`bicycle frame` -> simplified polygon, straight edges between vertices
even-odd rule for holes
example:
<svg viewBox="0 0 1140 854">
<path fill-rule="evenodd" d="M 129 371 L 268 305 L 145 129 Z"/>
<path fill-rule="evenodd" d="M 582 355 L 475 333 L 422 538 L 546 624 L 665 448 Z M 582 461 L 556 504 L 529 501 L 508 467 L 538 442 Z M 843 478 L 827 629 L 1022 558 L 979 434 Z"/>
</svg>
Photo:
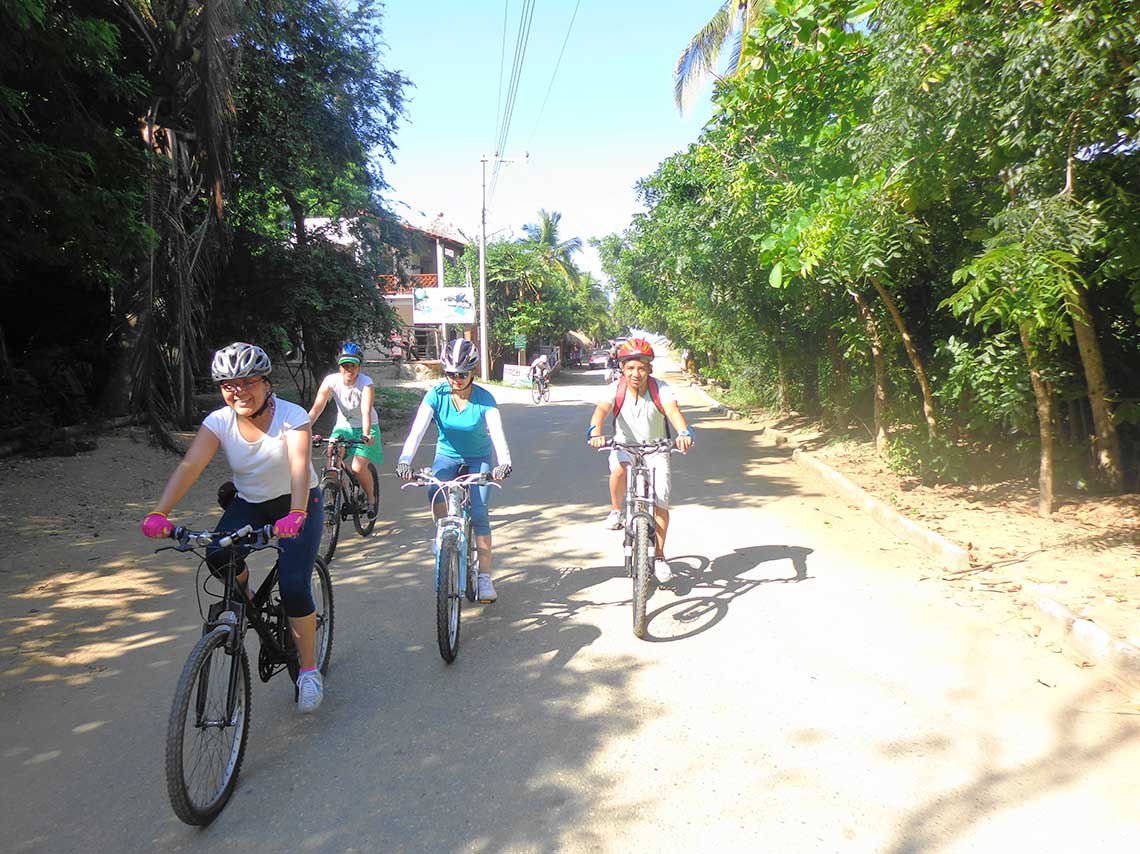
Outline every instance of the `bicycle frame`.
<svg viewBox="0 0 1140 854">
<path fill-rule="evenodd" d="M 249 601 L 236 582 L 239 547 L 253 552 L 271 548 L 280 553 L 280 547 L 270 542 L 273 536 L 272 526 L 257 528 L 247 525 L 233 532 L 194 532 L 178 526 L 170 536 L 178 541 L 178 545 L 160 548 L 155 551 L 173 550 L 193 553 L 206 563 L 206 554 L 199 550 L 211 545 L 232 549 L 225 567 L 225 587 L 221 598 L 210 606 L 203 628 L 203 636 L 220 627 L 225 627 L 230 635 L 225 648 L 231 657 L 226 702 L 227 725 L 235 725 L 238 680 L 240 676 L 239 654 L 249 627 L 253 628 L 261 640 L 287 667 L 290 656 L 296 656 L 296 651 L 287 651 L 278 640 L 264 616 L 264 610 L 277 579 L 278 569 L 276 561 Z M 199 728 L 221 726 L 224 722 L 202 720 L 203 686 L 195 712 L 195 725 Z"/>
<path fill-rule="evenodd" d="M 353 487 L 361 488 L 359 480 L 349 466 L 345 464 L 345 451 L 347 447 L 366 444 L 362 441 L 342 437 L 318 440 L 327 444 L 326 463 L 321 475 L 321 483 L 333 479 L 336 483 L 346 502 L 352 502 L 352 490 L 347 488 L 345 482 L 346 478 Z"/>
<path fill-rule="evenodd" d="M 467 532 L 470 515 L 470 490 L 472 486 L 499 485 L 490 479 L 490 474 L 486 472 L 466 473 L 448 481 L 440 481 L 428 468 L 416 473 L 416 480 L 401 487 L 415 486 L 436 487 L 440 490 L 435 499 L 439 501 L 439 494 L 443 493 L 446 506 L 445 515 L 437 519 L 436 544 L 440 552 L 444 543 L 454 540 L 458 548 L 462 566 L 466 566 L 469 552 L 473 544 L 469 542 Z M 466 572 L 460 572 L 458 595 L 465 594 L 467 581 Z M 441 568 L 437 558 L 435 569 L 435 585 L 439 586 Z"/>
</svg>

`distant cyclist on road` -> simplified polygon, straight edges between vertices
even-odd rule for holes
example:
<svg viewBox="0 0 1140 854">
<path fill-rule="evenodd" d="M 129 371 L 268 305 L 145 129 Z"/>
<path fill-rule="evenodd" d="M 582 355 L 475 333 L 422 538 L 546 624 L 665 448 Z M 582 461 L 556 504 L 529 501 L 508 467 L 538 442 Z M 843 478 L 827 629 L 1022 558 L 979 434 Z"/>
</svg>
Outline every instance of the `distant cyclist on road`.
<svg viewBox="0 0 1140 854">
<path fill-rule="evenodd" d="M 261 526 L 272 523 L 280 540 L 279 585 L 282 601 L 297 647 L 300 667 L 297 706 L 302 713 L 314 712 L 323 699 L 322 676 L 316 668 L 315 641 L 316 617 L 311 582 L 323 520 L 317 475 L 312 465 L 310 422 L 304 408 L 275 396 L 270 382 L 271 360 L 261 347 L 238 341 L 214 353 L 210 375 L 219 386 L 224 405 L 207 415 L 181 462 L 171 475 L 155 508 L 140 524 L 146 537 L 168 538 L 174 527 L 167 517 L 199 477 L 220 448 L 232 469 L 236 496 L 230 500 L 215 530 L 233 530 L 246 525 Z M 206 550 L 212 571 L 229 560 L 225 549 Z M 236 580 L 248 592 L 248 571 L 243 569 Z"/>
<path fill-rule="evenodd" d="M 693 443 L 693 433 L 681 412 L 674 392 L 667 384 L 651 376 L 654 351 L 648 341 L 633 337 L 623 343 L 616 353 L 621 365 L 621 376 L 606 387 L 598 400 L 586 436 L 591 447 L 600 448 L 605 444 L 604 428 L 606 417 L 613 413 L 613 440 L 624 443 L 646 443 L 669 437 L 669 424 L 677 431 L 676 447 L 686 453 Z M 669 523 L 670 473 L 670 455 L 661 453 L 647 456 L 647 464 L 653 469 L 656 504 L 656 555 L 653 572 L 659 583 L 664 584 L 672 579 L 672 572 L 665 558 L 665 542 Z M 621 509 L 626 487 L 627 470 L 632 460 L 626 452 L 614 449 L 609 454 L 611 508 L 605 520 L 606 528 L 621 529 L 623 522 Z"/>
<path fill-rule="evenodd" d="M 550 373 L 550 367 L 548 358 L 546 354 L 541 354 L 530 363 L 529 376 L 532 382 L 540 382 L 546 385 L 549 381 Z"/>
<path fill-rule="evenodd" d="M 315 425 L 331 398 L 335 401 L 337 409 L 336 422 L 329 439 L 341 438 L 363 440 L 365 445 L 345 448 L 345 456 L 350 462 L 351 469 L 363 487 L 368 499 L 367 515 L 373 519 L 377 513 L 379 484 L 374 484 L 368 468 L 369 460 L 379 467 L 384 461 L 378 417 L 374 404 L 374 381 L 360 370 L 363 353 L 359 345 L 346 341 L 338 356 L 338 373 L 326 376 L 320 386 L 308 415 L 311 424 Z"/>
<path fill-rule="evenodd" d="M 501 481 L 509 476 L 513 468 L 496 401 L 488 390 L 474 384 L 473 372 L 479 360 L 478 351 L 470 341 L 458 339 L 449 342 L 441 360 L 446 380 L 425 394 L 401 452 L 396 470 L 400 479 L 411 480 L 413 476 L 412 461 L 429 425 L 434 421 L 438 430 L 436 456 L 431 467 L 435 478 L 444 481 L 455 478 L 461 466 L 466 465 L 471 472 L 490 472 L 494 480 Z M 491 579 L 492 541 L 487 506 L 489 486 L 481 486 L 470 489 L 470 507 L 479 560 L 479 569 L 477 598 L 485 604 L 496 601 L 497 595 Z M 437 518 L 447 511 L 438 489 L 429 490 L 429 501 Z M 491 465 L 492 448 L 498 461 L 496 467 Z"/>
</svg>

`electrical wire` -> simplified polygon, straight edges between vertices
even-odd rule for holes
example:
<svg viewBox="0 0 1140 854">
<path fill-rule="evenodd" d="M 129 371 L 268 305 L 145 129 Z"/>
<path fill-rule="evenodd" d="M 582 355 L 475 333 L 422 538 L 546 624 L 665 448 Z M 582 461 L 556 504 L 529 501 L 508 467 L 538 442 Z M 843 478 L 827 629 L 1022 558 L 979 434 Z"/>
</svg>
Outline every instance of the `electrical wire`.
<svg viewBox="0 0 1140 854">
<path fill-rule="evenodd" d="M 554 84 L 578 11 L 581 0 L 577 0 L 552 75 L 534 126 L 524 149 L 529 150 L 540 123 Z"/>
<path fill-rule="evenodd" d="M 505 107 L 501 119 L 500 130 L 495 152 L 495 165 L 492 176 L 490 197 L 493 198 L 501 166 L 501 158 L 506 146 L 523 71 L 536 0 L 524 0 L 519 21 L 514 58 Z"/>
<path fill-rule="evenodd" d="M 505 48 L 508 16 L 509 0 L 504 0 L 503 28 L 501 42 L 501 50 L 499 82 L 497 100 L 496 104 L 497 108 L 497 112 L 492 139 L 492 146 L 497 136 L 502 107 L 502 93 L 503 73 L 505 62 Z"/>
</svg>

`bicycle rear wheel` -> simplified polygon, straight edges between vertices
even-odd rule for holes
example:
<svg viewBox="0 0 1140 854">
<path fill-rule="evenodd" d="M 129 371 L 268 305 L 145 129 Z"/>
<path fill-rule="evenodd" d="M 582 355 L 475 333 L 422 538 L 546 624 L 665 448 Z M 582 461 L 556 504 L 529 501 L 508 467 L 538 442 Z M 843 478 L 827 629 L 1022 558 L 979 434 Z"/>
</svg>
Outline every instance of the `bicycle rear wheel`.
<svg viewBox="0 0 1140 854">
<path fill-rule="evenodd" d="M 323 558 L 326 563 L 332 560 L 339 537 L 343 497 L 338 484 L 335 480 L 325 480 L 321 486 L 321 498 L 324 518 L 318 554 Z"/>
<path fill-rule="evenodd" d="M 460 557 L 457 543 L 454 537 L 445 537 L 440 545 L 436 569 L 436 617 L 437 639 L 440 655 L 447 664 L 453 662 L 458 652 L 460 631 L 461 599 L 459 588 Z"/>
<path fill-rule="evenodd" d="M 176 690 L 168 724 L 165 752 L 165 766 L 168 795 L 175 814 L 187 824 L 202 826 L 209 824 L 224 808 L 236 784 L 247 743 L 251 689 L 250 668 L 244 647 L 240 647 L 236 657 L 225 649 L 231 630 L 221 625 L 201 638 L 192 651 L 184 667 Z M 232 696 L 232 712 L 226 705 Z"/>
<path fill-rule="evenodd" d="M 634 520 L 634 532 L 633 555 L 634 563 L 632 604 L 633 610 L 633 632 L 636 637 L 643 638 L 646 632 L 646 611 L 649 592 L 650 559 L 649 554 L 649 526 L 647 518 L 639 517 Z"/>
<path fill-rule="evenodd" d="M 361 537 L 367 537 L 375 527 L 376 516 L 369 517 L 364 506 L 360 503 L 368 501 L 362 486 L 357 485 L 357 492 L 360 497 L 360 502 L 354 502 L 353 511 L 354 526 Z M 375 495 L 379 496 L 379 488 L 378 473 L 374 464 L 369 463 L 367 468 L 372 478 Z"/>
</svg>

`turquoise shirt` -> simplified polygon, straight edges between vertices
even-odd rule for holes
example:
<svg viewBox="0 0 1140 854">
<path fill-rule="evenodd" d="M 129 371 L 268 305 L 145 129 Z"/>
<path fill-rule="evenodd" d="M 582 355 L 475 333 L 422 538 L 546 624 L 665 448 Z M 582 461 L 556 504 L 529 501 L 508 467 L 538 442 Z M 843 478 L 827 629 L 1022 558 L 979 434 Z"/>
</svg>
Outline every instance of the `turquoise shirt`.
<svg viewBox="0 0 1140 854">
<path fill-rule="evenodd" d="M 435 423 L 438 430 L 437 455 L 460 459 L 483 458 L 492 456 L 493 447 L 486 424 L 485 415 L 488 409 L 497 408 L 497 403 L 489 391 L 478 385 L 473 385 L 471 397 L 461 412 L 454 405 L 448 382 L 444 381 L 426 393 L 424 400 L 433 410 Z"/>
</svg>

